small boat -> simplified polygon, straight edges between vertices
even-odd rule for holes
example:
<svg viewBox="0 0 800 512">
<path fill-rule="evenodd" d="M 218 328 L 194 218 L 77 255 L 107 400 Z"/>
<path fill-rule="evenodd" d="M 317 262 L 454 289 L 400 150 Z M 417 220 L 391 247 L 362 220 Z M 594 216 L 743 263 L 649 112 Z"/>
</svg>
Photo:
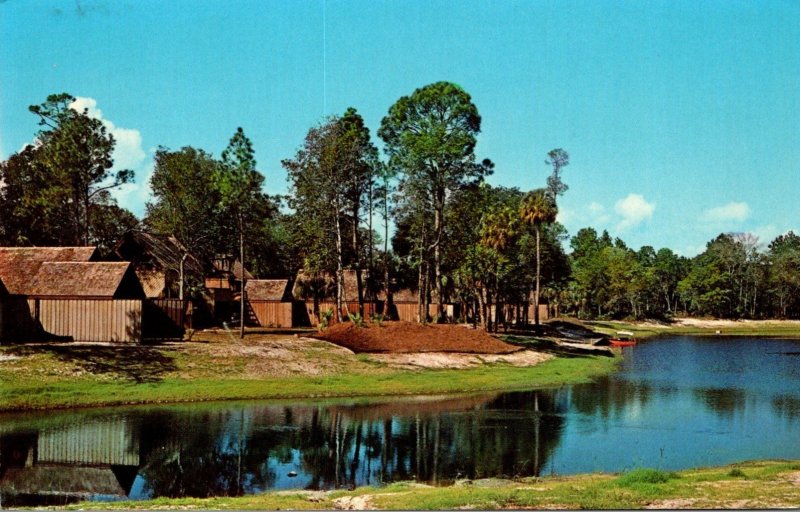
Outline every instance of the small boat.
<svg viewBox="0 0 800 512">
<path fill-rule="evenodd" d="M 616 336 L 609 339 L 609 344 L 612 346 L 622 347 L 625 346 L 632 346 L 637 344 L 636 340 L 633 333 L 628 331 L 617 331 Z"/>
</svg>

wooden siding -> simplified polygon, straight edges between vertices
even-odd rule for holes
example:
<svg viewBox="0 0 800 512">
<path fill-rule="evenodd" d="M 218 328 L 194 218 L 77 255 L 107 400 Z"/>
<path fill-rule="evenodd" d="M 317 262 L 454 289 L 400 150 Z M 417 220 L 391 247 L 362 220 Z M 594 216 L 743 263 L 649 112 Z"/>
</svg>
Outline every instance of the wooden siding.
<svg viewBox="0 0 800 512">
<path fill-rule="evenodd" d="M 305 301 L 305 313 L 302 322 L 306 325 L 317 326 L 319 322 L 319 318 L 314 313 L 314 301 Z M 343 304 L 341 315 L 347 321 L 347 314 L 348 310 L 352 314 L 358 313 L 359 310 L 358 301 L 346 301 L 346 309 Z M 378 310 L 375 303 L 364 302 L 364 317 L 367 321 L 372 314 Z M 322 313 L 328 310 L 335 310 L 336 306 L 336 301 L 319 301 L 319 311 Z M 331 322 L 335 322 L 335 316 L 331 318 Z"/>
<path fill-rule="evenodd" d="M 141 341 L 142 301 L 135 299 L 28 299 L 24 302 L 18 301 L 12 322 L 20 329 L 14 334 L 17 339 L 36 337 L 61 337 L 75 341 L 90 341 L 131 343 Z M 26 304 L 27 308 L 19 307 Z"/>
<path fill-rule="evenodd" d="M 146 339 L 182 339 L 186 328 L 191 328 L 191 316 L 186 314 L 189 300 L 174 299 L 148 299 L 144 301 L 142 317 L 142 337 Z"/>
<path fill-rule="evenodd" d="M 265 301 L 249 300 L 248 303 L 259 327 L 293 327 L 292 302 Z"/>
<path fill-rule="evenodd" d="M 396 314 L 398 320 L 410 322 L 418 322 L 418 304 L 415 302 L 402 302 L 393 304 L 394 309 L 391 313 L 392 318 Z M 429 304 L 428 313 L 431 319 L 435 318 L 438 313 L 438 304 L 432 303 L 434 304 Z M 449 304 L 445 304 L 445 316 L 452 317 L 453 306 Z"/>
</svg>

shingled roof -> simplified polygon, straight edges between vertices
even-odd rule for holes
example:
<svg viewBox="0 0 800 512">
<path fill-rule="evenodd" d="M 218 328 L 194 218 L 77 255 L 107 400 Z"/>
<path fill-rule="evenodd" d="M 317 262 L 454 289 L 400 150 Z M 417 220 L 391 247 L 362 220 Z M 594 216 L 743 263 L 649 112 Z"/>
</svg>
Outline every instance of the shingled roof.
<svg viewBox="0 0 800 512">
<path fill-rule="evenodd" d="M 144 298 L 144 292 L 130 266 L 130 262 L 43 262 L 36 273 L 31 277 L 22 290 L 14 293 L 35 297 L 107 297 Z"/>
<path fill-rule="evenodd" d="M 83 247 L 0 247 L 0 260 L 5 259 L 45 262 L 50 261 L 94 261 L 97 257 L 97 248 L 93 246 L 87 246 Z"/>
<path fill-rule="evenodd" d="M 291 293 L 288 279 L 260 279 L 258 280 L 247 280 L 245 284 L 245 288 L 248 300 L 281 301 L 291 301 Z"/>
<path fill-rule="evenodd" d="M 96 247 L 0 247 L 0 278 L 9 294 L 24 295 L 31 279 L 38 273 L 39 269 L 44 262 L 90 262 L 96 257 Z"/>
<path fill-rule="evenodd" d="M 184 245 L 173 236 L 155 234 L 142 231 L 128 231 L 119 241 L 114 248 L 114 252 L 121 260 L 133 262 L 135 266 L 140 267 L 144 263 L 158 270 L 170 270 L 179 271 L 181 259 L 189 252 Z M 190 253 L 184 262 L 184 271 L 188 274 L 203 275 L 203 265 Z"/>
</svg>

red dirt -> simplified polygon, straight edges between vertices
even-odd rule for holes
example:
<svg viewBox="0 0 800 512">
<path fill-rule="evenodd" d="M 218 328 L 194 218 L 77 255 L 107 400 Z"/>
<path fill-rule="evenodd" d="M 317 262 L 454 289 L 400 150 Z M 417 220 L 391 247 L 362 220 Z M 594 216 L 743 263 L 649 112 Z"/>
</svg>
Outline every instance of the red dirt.
<svg viewBox="0 0 800 512">
<path fill-rule="evenodd" d="M 358 353 L 363 352 L 405 353 L 418 352 L 452 352 L 482 354 L 507 354 L 519 351 L 521 348 L 501 341 L 482 330 L 447 324 L 430 324 L 426 325 L 407 322 L 384 322 L 381 326 L 366 323 L 364 327 L 358 327 L 351 323 L 335 324 L 324 331 L 313 335 L 313 337 L 343 346 Z"/>
</svg>

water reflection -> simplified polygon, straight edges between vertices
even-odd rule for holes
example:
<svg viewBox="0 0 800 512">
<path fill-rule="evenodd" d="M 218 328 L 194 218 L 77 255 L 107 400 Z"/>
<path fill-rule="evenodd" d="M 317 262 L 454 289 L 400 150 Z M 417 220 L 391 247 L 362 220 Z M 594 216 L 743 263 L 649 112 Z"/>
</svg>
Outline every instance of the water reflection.
<svg viewBox="0 0 800 512">
<path fill-rule="evenodd" d="M 729 418 L 735 414 L 744 411 L 747 404 L 747 396 L 744 390 L 733 388 L 700 388 L 693 391 L 694 397 L 701 403 L 717 414 Z"/>
<path fill-rule="evenodd" d="M 106 417 L 101 412 L 63 414 L 55 424 L 46 416 L 2 423 L 0 438 L 3 457 L 0 467 L 0 490 L 4 504 L 61 504 L 88 498 L 97 499 L 237 495 L 270 489 L 293 488 L 325 489 L 346 488 L 409 479 L 442 484 L 455 479 L 540 474 L 558 440 L 564 422 L 550 391 L 439 399 L 426 398 L 374 404 L 226 405 L 118 410 Z"/>
</svg>

